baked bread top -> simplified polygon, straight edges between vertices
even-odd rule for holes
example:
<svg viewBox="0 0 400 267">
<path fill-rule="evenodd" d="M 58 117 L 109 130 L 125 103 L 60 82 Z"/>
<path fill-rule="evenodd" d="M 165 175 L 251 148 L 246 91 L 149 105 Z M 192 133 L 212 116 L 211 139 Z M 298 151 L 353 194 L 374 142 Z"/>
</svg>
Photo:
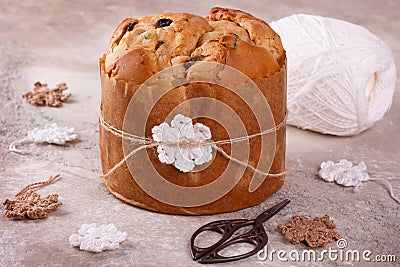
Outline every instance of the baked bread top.
<svg viewBox="0 0 400 267">
<path fill-rule="evenodd" d="M 284 63 L 285 53 L 279 36 L 270 27 L 267 23 L 247 13 L 237 10 L 216 7 L 211 9 L 210 14 L 205 18 L 196 15 L 183 13 L 170 13 L 166 12 L 144 17 L 142 19 L 128 18 L 122 21 L 113 34 L 107 52 L 101 59 L 102 68 L 109 76 L 119 80 L 129 80 L 137 84 L 141 84 L 151 75 L 171 66 L 192 61 L 206 61 L 227 64 L 242 71 L 251 78 L 265 77 L 278 71 Z"/>
</svg>

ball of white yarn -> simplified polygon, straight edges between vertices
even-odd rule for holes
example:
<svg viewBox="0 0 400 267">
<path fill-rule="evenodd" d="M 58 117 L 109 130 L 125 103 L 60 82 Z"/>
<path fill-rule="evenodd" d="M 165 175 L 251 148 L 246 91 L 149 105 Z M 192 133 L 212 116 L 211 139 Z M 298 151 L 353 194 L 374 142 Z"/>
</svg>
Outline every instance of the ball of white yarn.
<svg viewBox="0 0 400 267">
<path fill-rule="evenodd" d="M 323 133 L 342 136 L 355 135 L 365 130 L 381 119 L 386 111 L 390 108 L 395 87 L 396 75 L 395 62 L 391 49 L 379 38 L 363 27 L 347 22 L 330 18 L 300 14 L 283 18 L 270 24 L 273 29 L 281 36 L 284 47 L 287 52 L 288 74 L 288 108 L 289 112 L 288 123 L 298 127 Z"/>
</svg>

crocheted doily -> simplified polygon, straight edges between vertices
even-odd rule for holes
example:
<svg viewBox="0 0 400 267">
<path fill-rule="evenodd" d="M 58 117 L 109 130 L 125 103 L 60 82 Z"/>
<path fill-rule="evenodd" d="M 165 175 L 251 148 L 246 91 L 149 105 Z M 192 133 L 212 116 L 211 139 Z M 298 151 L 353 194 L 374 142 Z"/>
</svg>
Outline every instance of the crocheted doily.
<svg viewBox="0 0 400 267">
<path fill-rule="evenodd" d="M 324 180 L 330 182 L 334 181 L 339 184 L 346 186 L 353 186 L 358 187 L 361 183 L 370 179 L 370 175 L 366 172 L 367 168 L 364 162 L 362 160 L 359 164 L 355 165 L 351 162 L 345 159 L 341 159 L 337 164 L 332 161 L 322 162 L 320 166 L 319 176 Z"/>
<path fill-rule="evenodd" d="M 74 128 L 63 127 L 59 126 L 55 123 L 46 125 L 44 128 L 36 128 L 32 130 L 28 131 L 27 136 L 19 140 L 12 142 L 9 147 L 9 150 L 18 153 L 22 154 L 28 152 L 25 150 L 21 150 L 17 148 L 17 146 L 30 143 L 46 143 L 59 145 L 63 145 L 67 142 L 75 141 L 79 139 L 79 135 L 75 132 Z"/>
<path fill-rule="evenodd" d="M 66 83 L 61 83 L 56 85 L 56 88 L 52 89 L 48 89 L 48 85 L 45 83 L 36 82 L 34 85 L 33 91 L 23 94 L 23 98 L 25 98 L 29 103 L 34 105 L 43 106 L 58 107 L 62 105 L 62 102 L 65 102 L 71 95 L 71 93 L 65 94 L 64 93 L 68 88 Z"/>
<path fill-rule="evenodd" d="M 172 143 L 172 144 L 180 142 L 203 142 L 211 139 L 211 134 L 210 128 L 200 123 L 193 124 L 191 118 L 178 114 L 177 114 L 171 122 L 171 126 L 165 122 L 152 128 L 152 136 L 154 141 L 159 142 Z M 190 146 L 187 147 L 183 146 L 171 146 L 164 144 L 157 147 L 158 157 L 162 163 L 173 164 L 178 169 L 183 172 L 188 172 L 194 169 L 196 165 L 200 165 L 212 160 L 212 145 Z"/>
<path fill-rule="evenodd" d="M 338 184 L 345 186 L 350 186 L 355 187 L 355 191 L 359 188 L 362 183 L 368 181 L 381 181 L 385 183 L 389 192 L 391 198 L 400 204 L 400 198 L 396 197 L 394 193 L 395 190 L 389 180 L 385 178 L 371 178 L 366 171 L 367 167 L 363 161 L 359 162 L 357 165 L 353 165 L 353 163 L 345 159 L 343 159 L 336 163 L 331 161 L 322 162 L 320 166 L 319 176 L 324 180 L 328 182 L 335 182 Z M 400 179 L 398 178 L 392 178 L 395 179 Z"/>
<path fill-rule="evenodd" d="M 290 242 L 294 244 L 298 244 L 304 242 L 311 247 L 317 247 L 324 246 L 333 241 L 341 239 L 341 235 L 333 230 L 337 227 L 331 219 L 326 215 L 322 217 L 317 217 L 310 219 L 304 216 L 294 215 L 289 223 L 283 224 L 279 224 L 278 227 L 282 233 Z"/>
<path fill-rule="evenodd" d="M 99 225 L 98 227 L 96 223 L 91 224 L 83 224 L 79 230 L 78 229 L 78 234 L 72 234 L 69 238 L 69 243 L 73 246 L 79 247 L 81 251 L 82 250 L 94 252 L 101 252 L 104 250 L 115 250 L 119 248 L 119 243 L 124 241 L 127 237 L 127 233 L 119 231 L 113 224 Z"/>
<path fill-rule="evenodd" d="M 34 183 L 23 188 L 20 192 L 15 195 L 13 199 L 5 199 L 3 202 L 4 209 L 4 213 L 7 218 L 16 219 L 43 219 L 48 217 L 48 213 L 54 210 L 63 204 L 58 200 L 58 194 L 53 194 L 49 195 L 42 199 L 40 195 L 33 191 L 33 189 L 47 185 L 51 183 L 60 177 L 60 174 L 55 175 L 57 176 L 51 177 L 47 181 L 43 182 Z"/>
</svg>

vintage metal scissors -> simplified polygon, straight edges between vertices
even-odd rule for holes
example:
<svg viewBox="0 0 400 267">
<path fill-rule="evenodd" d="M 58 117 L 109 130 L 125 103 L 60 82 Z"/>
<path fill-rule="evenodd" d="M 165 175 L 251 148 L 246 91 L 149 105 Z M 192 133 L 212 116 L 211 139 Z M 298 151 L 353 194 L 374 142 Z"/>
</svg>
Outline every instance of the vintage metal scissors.
<svg viewBox="0 0 400 267">
<path fill-rule="evenodd" d="M 219 263 L 240 260 L 251 256 L 255 254 L 260 250 L 264 248 L 268 241 L 268 237 L 263 226 L 264 222 L 273 216 L 286 206 L 291 201 L 285 200 L 260 214 L 256 219 L 239 219 L 221 220 L 209 223 L 201 227 L 196 231 L 194 233 L 191 238 L 191 251 L 193 260 L 203 263 Z M 214 244 L 208 247 L 199 247 L 195 245 L 196 238 L 202 233 L 207 231 L 215 232 L 222 235 L 222 238 Z M 230 246 L 239 243 L 246 243 L 254 246 L 254 249 L 241 255 L 229 256 L 223 256 L 218 253 Z M 249 226 L 253 226 L 250 230 L 236 236 L 232 237 L 235 232 L 244 227 L 248 227 Z"/>
</svg>

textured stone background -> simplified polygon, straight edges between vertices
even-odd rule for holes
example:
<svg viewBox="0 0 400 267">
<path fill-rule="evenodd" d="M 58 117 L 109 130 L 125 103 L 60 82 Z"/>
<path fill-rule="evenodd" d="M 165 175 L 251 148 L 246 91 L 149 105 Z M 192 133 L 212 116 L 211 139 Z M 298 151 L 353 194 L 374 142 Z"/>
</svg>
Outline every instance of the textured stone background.
<svg viewBox="0 0 400 267">
<path fill-rule="evenodd" d="M 188 12 L 206 15 L 215 1 L 152 1 L 53 1 L 19 1 L 1 0 L 0 6 L 0 199 L 10 198 L 27 184 L 45 179 L 59 172 L 63 178 L 51 185 L 38 190 L 39 194 L 58 193 L 63 205 L 45 220 L 33 221 L 11 221 L 0 215 L 0 266 L 196 266 L 190 257 L 189 240 L 192 232 L 206 222 L 224 218 L 253 217 L 269 206 L 287 197 L 293 202 L 270 221 L 264 224 L 269 234 L 269 249 L 298 250 L 308 249 L 303 244 L 293 246 L 277 231 L 277 224 L 289 220 L 294 213 L 312 216 L 330 215 L 337 224 L 337 229 L 348 242 L 348 249 L 373 250 L 374 254 L 396 254 L 398 264 L 400 260 L 399 226 L 400 206 L 390 199 L 383 184 L 374 182 L 365 183 L 358 192 L 321 181 L 315 175 L 322 160 L 347 158 L 352 161 L 365 161 L 372 176 L 398 178 L 400 169 L 399 124 L 400 116 L 399 81 L 397 85 L 392 108 L 373 128 L 355 137 L 343 138 L 322 135 L 288 127 L 287 165 L 297 164 L 297 169 L 286 177 L 284 188 L 259 206 L 228 214 L 194 217 L 165 215 L 146 211 L 124 204 L 109 194 L 99 179 L 100 169 L 97 122 L 100 88 L 98 73 L 98 59 L 105 50 L 114 27 L 125 17 L 137 17 L 161 11 Z M 306 1 L 286 0 L 282 1 L 219 1 L 217 5 L 242 9 L 268 21 L 296 13 L 306 13 L 338 18 L 362 25 L 382 38 L 392 48 L 399 64 L 400 4 L 397 0 L 379 1 L 372 0 Z M 130 234 L 119 250 L 97 254 L 83 252 L 69 246 L 68 236 L 77 231 L 82 223 L 112 223 Z M 30 155 L 8 153 L 8 144 L 25 135 L 30 128 L 41 127 L 50 122 L 75 127 L 81 136 L 81 142 L 62 147 L 47 145 L 29 145 Z M 39 108 L 26 104 L 21 97 L 22 93 L 30 89 L 38 79 L 52 86 L 61 81 L 67 82 L 73 95 L 70 101 L 61 108 Z M 348 263 L 328 261 L 312 263 L 261 261 L 255 256 L 229 265 L 234 266 L 342 266 Z M 354 263 L 355 266 L 390 266 L 390 264 Z M 400 190 L 400 181 L 392 180 L 394 187 Z M 333 243 L 329 246 L 335 249 L 337 245 Z"/>
</svg>

